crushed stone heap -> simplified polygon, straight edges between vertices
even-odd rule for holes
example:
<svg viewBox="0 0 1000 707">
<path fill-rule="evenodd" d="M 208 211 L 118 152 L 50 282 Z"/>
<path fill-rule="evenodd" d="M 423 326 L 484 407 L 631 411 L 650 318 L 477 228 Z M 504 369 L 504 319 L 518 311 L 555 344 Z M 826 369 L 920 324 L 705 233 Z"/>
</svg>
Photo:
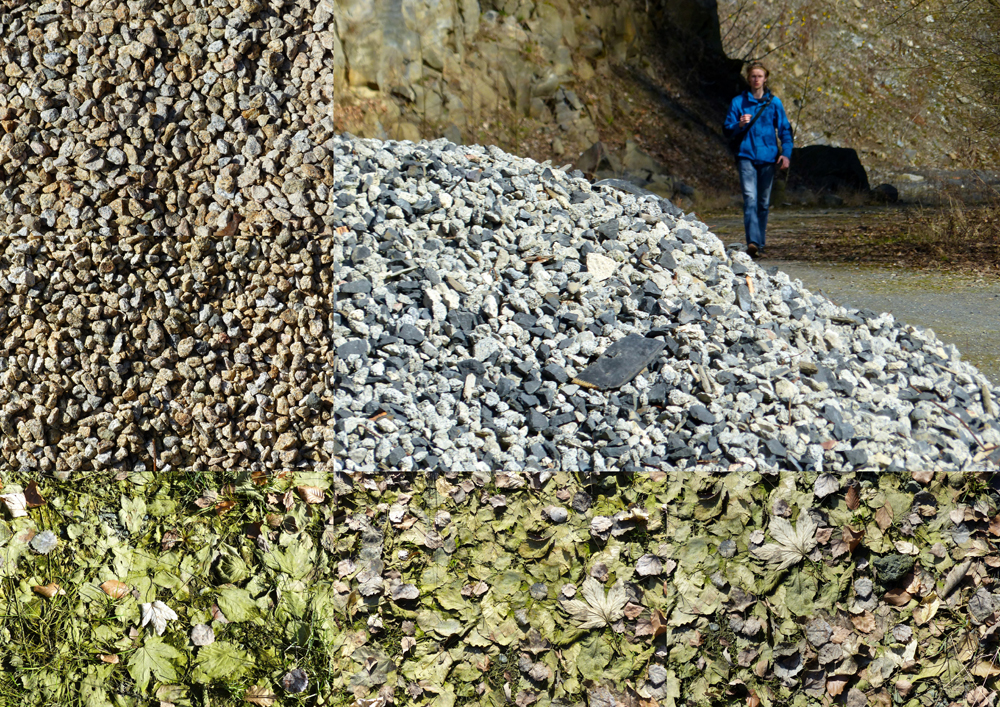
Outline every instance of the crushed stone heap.
<svg viewBox="0 0 1000 707">
<path fill-rule="evenodd" d="M 314 468 L 332 458 L 332 214 L 328 212 L 332 179 L 332 4 L 324 0 L 219 0 L 201 4 L 190 0 L 30 1 L 3 4 L 0 91 L 0 465 L 1 469 L 54 471 Z"/>
<path fill-rule="evenodd" d="M 654 195 L 629 192 L 489 147 L 365 140 L 334 136 L 335 304 L 334 426 L 338 447 L 334 467 L 347 470 L 509 470 L 556 467 L 573 471 L 672 469 L 825 470 L 996 469 L 1000 463 L 997 393 L 986 378 L 930 333 L 896 322 L 891 314 L 840 308 L 774 268 L 764 271 L 737 247 L 726 248 L 704 225 Z"/>
</svg>

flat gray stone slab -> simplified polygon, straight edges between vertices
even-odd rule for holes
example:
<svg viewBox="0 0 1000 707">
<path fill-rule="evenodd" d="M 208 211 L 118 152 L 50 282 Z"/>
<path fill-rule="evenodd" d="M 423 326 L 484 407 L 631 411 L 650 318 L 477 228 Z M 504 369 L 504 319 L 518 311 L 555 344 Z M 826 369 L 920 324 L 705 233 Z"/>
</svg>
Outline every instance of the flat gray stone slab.
<svg viewBox="0 0 1000 707">
<path fill-rule="evenodd" d="M 571 382 L 581 386 L 602 390 L 616 389 L 628 383 L 654 360 L 665 347 L 665 342 L 659 339 L 645 337 L 638 334 L 631 334 L 609 346 L 596 362 L 586 368 Z"/>
</svg>

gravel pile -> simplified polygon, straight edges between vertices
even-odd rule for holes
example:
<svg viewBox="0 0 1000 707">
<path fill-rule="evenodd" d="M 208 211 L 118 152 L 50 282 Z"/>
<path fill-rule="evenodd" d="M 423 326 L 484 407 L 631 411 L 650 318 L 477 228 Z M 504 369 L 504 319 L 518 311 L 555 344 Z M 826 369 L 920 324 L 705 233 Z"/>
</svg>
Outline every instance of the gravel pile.
<svg viewBox="0 0 1000 707">
<path fill-rule="evenodd" d="M 332 456 L 332 209 L 332 4 L 325 0 L 114 1 L 7 2 L 0 17 L 4 32 L 0 86 L 0 298 L 0 421 L 2 468 L 70 471 L 78 469 L 297 468 L 325 464 Z"/>
<path fill-rule="evenodd" d="M 654 195 L 629 193 L 622 184 L 591 184 L 582 177 L 489 147 L 365 140 L 333 137 L 335 246 L 334 423 L 338 447 L 334 467 L 350 470 L 397 469 L 493 470 L 555 467 L 583 471 L 686 468 L 779 470 L 996 469 L 1000 463 L 997 392 L 975 368 L 961 361 L 957 349 L 884 313 L 845 309 L 809 292 L 775 268 L 764 271 L 736 245 L 726 247 L 701 223 Z M 622 379 L 603 389 L 594 386 L 594 366 Z M 629 370 L 645 352 L 654 352 L 644 371 Z"/>
</svg>

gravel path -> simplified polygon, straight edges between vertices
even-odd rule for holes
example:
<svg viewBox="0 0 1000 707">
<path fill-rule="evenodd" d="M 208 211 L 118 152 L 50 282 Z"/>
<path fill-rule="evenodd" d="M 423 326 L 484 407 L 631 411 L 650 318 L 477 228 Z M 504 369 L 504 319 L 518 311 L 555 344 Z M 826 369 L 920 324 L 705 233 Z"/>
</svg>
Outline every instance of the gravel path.
<svg viewBox="0 0 1000 707">
<path fill-rule="evenodd" d="M 776 265 L 793 279 L 800 279 L 807 289 L 824 294 L 836 303 L 843 306 L 891 312 L 898 320 L 917 326 L 929 328 L 944 342 L 956 344 L 964 360 L 972 363 L 995 384 L 1000 382 L 1000 283 L 953 275 L 932 274 L 896 269 L 890 270 L 839 264 L 819 265 L 812 263 L 761 260 L 762 266 Z"/>
<path fill-rule="evenodd" d="M 859 264 L 837 263 L 818 264 L 814 262 L 765 259 L 758 262 L 765 268 L 776 266 L 793 279 L 800 279 L 806 288 L 825 295 L 839 305 L 891 313 L 901 322 L 931 329 L 942 341 L 953 344 L 961 351 L 963 360 L 972 363 L 994 383 L 1000 382 L 1000 282 L 949 273 L 928 273 L 897 267 L 889 268 Z M 767 235 L 784 237 L 798 232 L 806 238 L 827 226 L 836 226 L 854 218 L 875 219 L 880 217 L 877 209 L 848 211 L 826 210 L 804 212 L 796 211 L 776 211 L 771 216 Z M 712 217 L 707 220 L 712 231 L 727 243 L 742 241 L 742 217 Z"/>
</svg>

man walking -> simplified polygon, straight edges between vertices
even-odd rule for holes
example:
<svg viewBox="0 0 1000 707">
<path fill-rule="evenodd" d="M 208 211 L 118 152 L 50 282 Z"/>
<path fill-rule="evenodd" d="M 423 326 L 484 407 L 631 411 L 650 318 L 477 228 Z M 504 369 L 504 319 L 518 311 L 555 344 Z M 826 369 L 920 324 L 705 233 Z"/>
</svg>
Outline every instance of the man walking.
<svg viewBox="0 0 1000 707">
<path fill-rule="evenodd" d="M 793 145 L 792 130 L 781 101 L 767 89 L 768 71 L 762 64 L 756 62 L 749 65 L 746 76 L 751 89 L 733 99 L 724 124 L 724 129 L 736 158 L 744 202 L 744 223 L 748 253 L 753 257 L 763 254 L 767 219 L 775 169 L 788 169 Z M 779 157 L 779 138 L 781 149 Z"/>
</svg>

